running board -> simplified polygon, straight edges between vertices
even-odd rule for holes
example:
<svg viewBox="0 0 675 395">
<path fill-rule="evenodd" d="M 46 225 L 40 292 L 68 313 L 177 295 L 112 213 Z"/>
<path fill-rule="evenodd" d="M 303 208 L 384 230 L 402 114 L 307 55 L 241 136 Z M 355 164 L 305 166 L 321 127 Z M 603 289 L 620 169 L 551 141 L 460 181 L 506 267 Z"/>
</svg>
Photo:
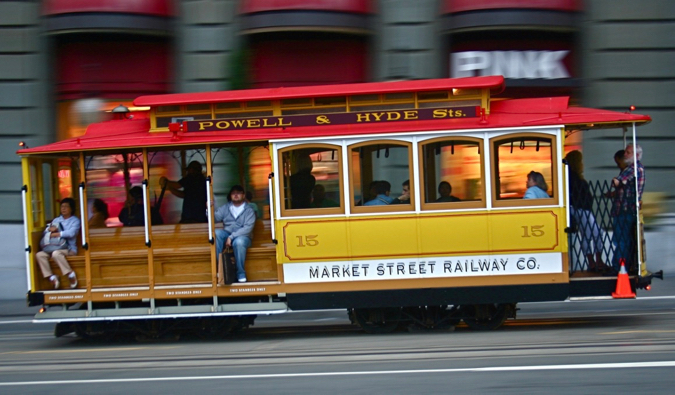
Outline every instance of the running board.
<svg viewBox="0 0 675 395">
<path fill-rule="evenodd" d="M 34 323 L 85 322 L 92 321 L 134 320 L 151 319 L 173 319 L 186 318 L 255 315 L 268 315 L 285 313 L 289 311 L 287 304 L 283 302 L 272 302 L 268 303 L 245 303 L 212 305 L 170 306 L 157 307 L 153 309 L 141 307 L 127 308 L 86 310 L 72 310 L 52 308 L 36 314 L 33 320 Z"/>
</svg>

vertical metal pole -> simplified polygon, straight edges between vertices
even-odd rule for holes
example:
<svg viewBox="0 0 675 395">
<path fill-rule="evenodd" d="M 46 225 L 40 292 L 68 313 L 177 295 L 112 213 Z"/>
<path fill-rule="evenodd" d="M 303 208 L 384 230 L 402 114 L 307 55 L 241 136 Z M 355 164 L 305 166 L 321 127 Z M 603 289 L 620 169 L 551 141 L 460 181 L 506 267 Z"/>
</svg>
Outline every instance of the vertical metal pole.
<svg viewBox="0 0 675 395">
<path fill-rule="evenodd" d="M 345 211 L 345 215 L 348 219 L 351 215 L 351 208 L 353 191 L 349 182 L 349 166 L 348 164 L 351 158 L 346 142 L 342 139 L 341 146 L 341 152 L 342 178 L 340 181 L 343 188 L 342 194 L 342 198 L 344 202 Z"/>
<path fill-rule="evenodd" d="M 209 243 L 214 244 L 213 230 L 212 213 L 211 185 L 211 177 L 210 175 L 206 177 L 206 183 L 207 205 L 207 211 L 208 229 Z"/>
<path fill-rule="evenodd" d="M 36 202 L 35 210 L 37 218 L 33 217 L 34 223 L 45 224 L 52 218 L 46 218 L 46 208 L 50 206 L 50 214 L 53 214 L 54 190 L 54 178 L 49 173 L 49 201 L 45 201 L 44 166 L 44 161 L 38 161 L 33 164 L 35 171 L 35 181 L 32 185 L 36 187 L 31 194 L 32 195 L 31 200 Z M 31 178 L 29 174 L 23 180 L 27 180 Z M 50 171 L 54 164 L 50 163 Z M 32 202 L 29 202 L 29 207 L 30 205 Z"/>
<path fill-rule="evenodd" d="M 569 175 L 569 165 L 567 160 L 563 159 L 562 163 L 564 164 L 564 190 L 565 202 L 566 226 L 569 228 L 571 224 L 571 207 L 570 198 Z M 567 236 L 568 244 L 568 255 L 568 271 L 573 273 L 574 269 L 573 261 L 574 260 L 570 259 L 571 254 L 569 253 L 573 250 L 573 246 L 568 242 L 575 239 Z"/>
<path fill-rule="evenodd" d="M 81 219 L 82 243 L 85 255 L 85 273 L 87 294 L 87 298 L 90 299 L 91 295 L 92 282 L 91 255 L 90 253 L 87 239 L 89 230 L 88 225 L 88 212 L 86 204 L 87 200 L 86 182 L 87 178 L 85 160 L 85 156 L 83 152 L 80 152 L 79 158 L 80 178 L 80 188 L 79 192 L 81 211 Z"/>
<path fill-rule="evenodd" d="M 421 209 L 421 201 L 414 196 L 421 196 L 421 182 L 419 178 L 420 173 L 419 166 L 419 162 L 418 141 L 416 137 L 413 137 L 412 142 L 412 159 L 413 167 L 412 171 L 413 177 L 412 177 L 413 184 L 410 188 L 410 196 L 411 202 L 415 202 L 414 207 L 415 212 L 419 213 Z"/>
<path fill-rule="evenodd" d="M 151 222 L 152 218 L 151 213 L 151 208 L 148 196 L 148 189 L 150 174 L 150 164 L 148 150 L 147 148 L 142 148 L 142 159 L 143 175 L 144 179 L 142 183 L 144 220 L 145 230 L 146 245 L 148 249 L 147 261 L 148 265 L 148 279 L 149 291 L 153 312 L 154 310 L 155 286 L 155 275 L 154 254 L 152 248 L 152 233 Z"/>
<path fill-rule="evenodd" d="M 274 205 L 275 199 L 271 198 L 274 196 L 273 191 L 273 182 L 274 174 L 273 172 L 269 174 L 268 179 L 268 185 L 270 200 L 270 210 L 271 228 L 271 232 L 272 240 L 276 240 L 275 229 L 275 218 Z"/>
<path fill-rule="evenodd" d="M 31 289 L 30 260 L 30 255 L 31 251 L 29 235 L 28 230 L 28 220 L 26 200 L 27 196 L 27 185 L 23 185 L 21 190 L 22 196 L 23 220 L 25 240 L 25 254 L 26 270 L 27 290 L 30 291 Z"/>
<path fill-rule="evenodd" d="M 564 169 L 565 179 L 565 197 L 566 219 L 568 227 L 571 223 L 570 204 L 570 198 L 569 177 L 569 166 L 566 160 L 563 160 L 564 165 L 565 165 Z"/>
<path fill-rule="evenodd" d="M 81 233 L 82 245 L 85 250 L 89 248 L 88 247 L 86 236 L 86 227 L 88 224 L 87 219 L 88 215 L 88 210 L 85 204 L 84 199 L 84 193 L 85 183 L 81 182 L 79 185 L 79 197 L 81 212 L 82 221 L 81 222 Z"/>
<path fill-rule="evenodd" d="M 207 177 L 206 183 L 207 185 L 207 210 L 209 234 L 210 251 L 211 259 L 212 288 L 214 303 L 213 310 L 214 312 L 217 305 L 218 269 L 218 259 L 216 251 L 214 232 L 215 221 L 212 205 L 214 205 L 213 187 L 212 183 L 213 177 L 213 159 L 211 146 L 207 144 L 205 148 L 206 171 Z"/>
<path fill-rule="evenodd" d="M 638 259 L 638 272 L 641 276 L 643 263 L 642 260 L 642 251 L 640 217 L 639 213 L 640 209 L 639 182 L 638 177 L 639 173 L 638 168 L 637 152 L 636 135 L 636 126 L 635 121 L 632 125 L 633 163 L 634 171 L 635 187 L 636 227 L 636 239 Z"/>
<path fill-rule="evenodd" d="M 143 205 L 144 209 L 143 211 L 144 215 L 144 219 L 145 241 L 146 246 L 150 247 L 149 231 L 148 226 L 149 228 L 149 224 L 148 211 L 146 206 L 147 198 L 147 192 L 148 180 L 144 179 L 142 183 L 143 187 L 142 186 L 143 198 Z"/>
<path fill-rule="evenodd" d="M 496 180 L 492 179 L 492 170 L 491 166 L 486 166 L 483 164 L 484 179 L 488 181 L 485 182 L 484 191 L 485 195 L 483 197 L 485 204 L 486 210 L 488 211 L 492 210 L 493 206 L 493 198 L 492 200 L 494 186 L 496 186 Z M 480 137 L 482 141 L 478 143 L 483 156 L 481 156 L 489 161 L 493 160 L 489 141 L 490 137 L 489 133 L 484 133 L 482 137 Z M 498 189 L 495 194 L 499 193 Z M 485 144 L 486 141 L 489 144 Z"/>
</svg>

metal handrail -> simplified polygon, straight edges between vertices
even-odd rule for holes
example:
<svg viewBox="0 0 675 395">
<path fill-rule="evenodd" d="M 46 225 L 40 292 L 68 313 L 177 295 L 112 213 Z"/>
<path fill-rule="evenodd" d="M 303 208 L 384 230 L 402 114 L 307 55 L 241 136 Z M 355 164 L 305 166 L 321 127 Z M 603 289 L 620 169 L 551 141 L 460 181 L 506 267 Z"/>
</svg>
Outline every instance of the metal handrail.
<svg viewBox="0 0 675 395">
<path fill-rule="evenodd" d="M 271 228 L 271 232 L 272 240 L 276 242 L 275 227 L 274 221 L 275 221 L 274 203 L 273 199 L 270 199 L 270 206 L 269 204 L 270 210 Z M 270 197 L 274 196 L 273 191 L 273 183 L 274 173 L 270 173 L 268 177 L 268 183 L 269 195 Z"/>
<path fill-rule="evenodd" d="M 147 247 L 151 247 L 151 242 L 149 238 L 149 226 L 148 211 L 146 207 L 147 197 L 148 180 L 144 179 L 142 183 L 143 187 L 142 186 L 143 198 L 143 210 L 144 220 L 145 240 L 145 244 Z"/>
<path fill-rule="evenodd" d="M 84 182 L 79 183 L 79 191 L 80 211 L 82 215 L 83 220 L 81 222 L 81 236 L 83 249 L 88 250 L 88 244 L 86 238 L 86 230 L 85 226 L 89 225 L 85 219 L 86 217 L 85 215 L 88 211 L 84 201 L 84 193 L 83 193 L 85 186 Z"/>
<path fill-rule="evenodd" d="M 30 255 L 31 251 L 30 240 L 28 230 L 28 220 L 26 200 L 27 196 L 27 185 L 23 185 L 21 189 L 22 198 L 23 220 L 25 240 L 25 254 L 26 270 L 27 290 L 30 291 L 31 290 L 30 261 Z"/>
<path fill-rule="evenodd" d="M 209 243 L 214 244 L 213 230 L 212 215 L 212 211 L 211 188 L 211 183 L 212 179 L 210 175 L 206 179 L 207 204 L 207 213 L 208 229 Z"/>
</svg>

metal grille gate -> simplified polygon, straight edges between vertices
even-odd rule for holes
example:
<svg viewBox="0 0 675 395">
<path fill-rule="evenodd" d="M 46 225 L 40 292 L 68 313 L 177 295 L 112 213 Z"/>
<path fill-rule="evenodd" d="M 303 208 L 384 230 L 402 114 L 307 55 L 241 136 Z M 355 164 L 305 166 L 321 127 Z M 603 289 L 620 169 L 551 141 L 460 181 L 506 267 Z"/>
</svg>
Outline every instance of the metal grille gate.
<svg viewBox="0 0 675 395">
<path fill-rule="evenodd" d="M 617 246 L 625 245 L 624 251 L 626 268 L 630 273 L 638 273 L 635 219 L 630 223 L 617 223 L 617 217 L 612 215 L 613 203 L 612 190 L 610 181 L 588 181 L 592 200 L 592 210 L 586 210 L 570 207 L 571 219 L 568 230 L 569 242 L 570 273 L 595 271 L 600 274 L 614 274 L 619 270 L 620 250 Z M 618 232 L 614 230 L 616 226 L 630 227 L 627 232 Z"/>
</svg>

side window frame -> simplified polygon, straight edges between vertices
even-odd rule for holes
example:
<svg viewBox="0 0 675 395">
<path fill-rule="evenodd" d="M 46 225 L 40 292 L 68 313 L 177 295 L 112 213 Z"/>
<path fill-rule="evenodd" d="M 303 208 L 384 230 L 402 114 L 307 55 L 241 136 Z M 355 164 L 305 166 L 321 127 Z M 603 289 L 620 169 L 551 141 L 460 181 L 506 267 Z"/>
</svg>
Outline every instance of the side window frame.
<svg viewBox="0 0 675 395">
<path fill-rule="evenodd" d="M 483 138 L 464 136 L 453 136 L 444 136 L 421 141 L 418 143 L 420 178 L 420 198 L 422 211 L 435 210 L 482 208 L 486 208 L 486 192 L 485 150 Z M 426 196 L 427 194 L 427 171 L 425 165 L 425 146 L 440 142 L 449 142 L 454 141 L 464 141 L 477 142 L 480 152 L 479 165 L 480 163 L 481 196 L 480 200 L 453 202 L 427 202 Z M 434 188 L 438 188 L 437 184 Z"/>
<path fill-rule="evenodd" d="M 524 132 L 522 133 L 508 134 L 490 138 L 489 142 L 491 154 L 490 163 L 492 173 L 491 182 L 491 199 L 492 207 L 517 207 L 546 206 L 557 205 L 559 200 L 558 177 L 558 153 L 557 136 L 553 134 L 531 132 Z M 501 142 L 520 138 L 541 139 L 549 140 L 551 148 L 551 184 L 548 188 L 552 191 L 551 197 L 538 199 L 498 199 L 497 197 L 500 192 L 499 182 L 498 184 L 499 172 L 498 151 L 497 146 Z M 523 178 L 522 182 L 526 183 L 526 178 Z M 525 177 L 529 171 L 523 174 Z"/>
<path fill-rule="evenodd" d="M 364 213 L 387 212 L 414 212 L 415 208 L 416 196 L 418 196 L 418 192 L 414 190 L 415 180 L 413 161 L 413 146 L 412 142 L 400 140 L 386 139 L 381 140 L 371 140 L 355 143 L 347 146 L 347 152 L 349 175 L 349 203 L 351 213 L 359 214 Z M 354 183 L 356 179 L 354 165 L 352 158 L 352 150 L 366 146 L 372 146 L 375 145 L 395 145 L 408 148 L 408 178 L 411 190 L 410 197 L 410 203 L 406 204 L 402 204 L 373 206 L 356 205 L 354 198 L 354 194 L 356 190 Z"/>
<path fill-rule="evenodd" d="M 313 144 L 311 143 L 304 143 L 297 145 L 293 145 L 278 149 L 277 153 L 279 181 L 279 188 L 278 192 L 280 213 L 280 217 L 314 216 L 345 214 L 344 189 L 344 181 L 342 157 L 342 146 L 338 144 L 320 143 Z M 336 150 L 337 166 L 338 172 L 339 194 L 339 206 L 326 208 L 302 208 L 300 209 L 286 208 L 286 177 L 284 174 L 284 155 L 286 152 L 306 149 L 314 149 L 316 148 L 324 148 L 328 150 Z M 290 184 L 287 189 L 290 190 Z"/>
</svg>

